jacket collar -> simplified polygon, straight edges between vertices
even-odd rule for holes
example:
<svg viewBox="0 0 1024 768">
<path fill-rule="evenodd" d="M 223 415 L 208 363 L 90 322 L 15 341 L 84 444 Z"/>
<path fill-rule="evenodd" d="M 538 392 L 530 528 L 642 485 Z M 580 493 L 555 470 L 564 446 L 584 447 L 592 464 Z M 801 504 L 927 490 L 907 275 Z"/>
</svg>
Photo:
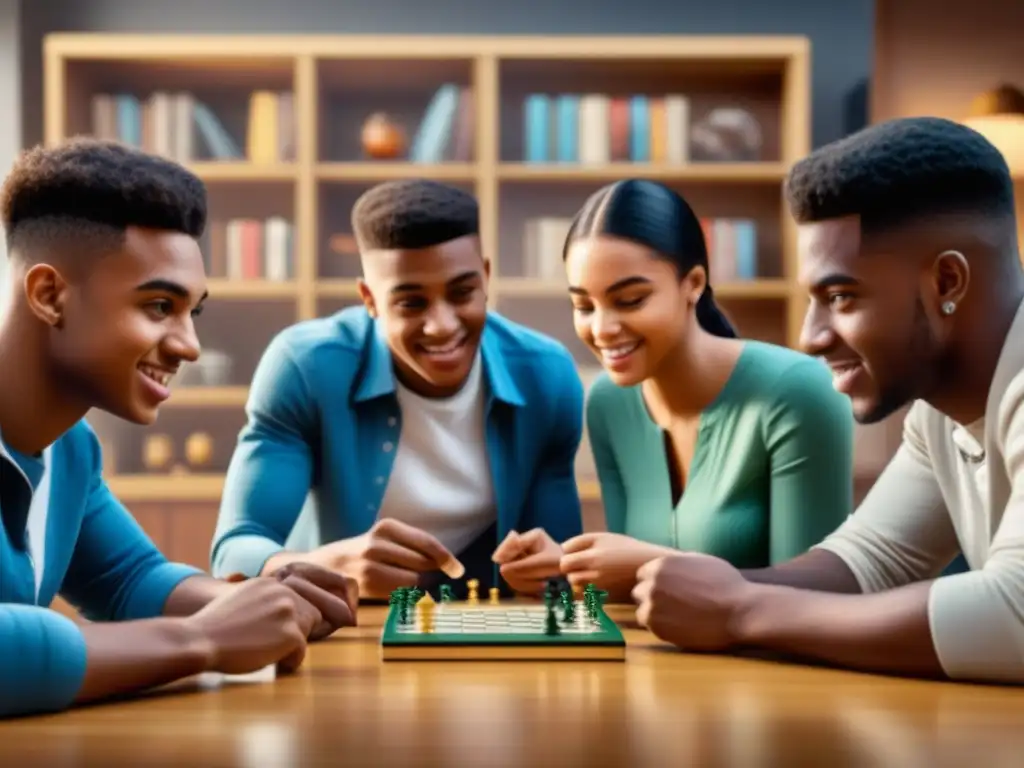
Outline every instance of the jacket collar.
<svg viewBox="0 0 1024 768">
<path fill-rule="evenodd" d="M 383 325 L 379 320 L 370 318 L 368 324 L 361 368 L 352 397 L 353 402 L 360 403 L 395 394 L 395 381 L 392 358 L 385 336 Z M 513 406 L 525 406 L 525 400 L 505 362 L 500 337 L 491 327 L 491 320 L 489 316 L 482 335 L 480 352 L 482 356 L 484 380 L 491 399 Z"/>
</svg>

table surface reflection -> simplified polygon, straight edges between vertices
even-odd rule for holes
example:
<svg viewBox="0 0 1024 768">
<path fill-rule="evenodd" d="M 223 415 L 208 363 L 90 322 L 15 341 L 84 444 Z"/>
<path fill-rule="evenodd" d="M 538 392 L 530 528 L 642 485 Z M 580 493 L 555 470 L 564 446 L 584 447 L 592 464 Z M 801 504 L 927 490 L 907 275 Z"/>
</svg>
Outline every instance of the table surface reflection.
<svg viewBox="0 0 1024 768">
<path fill-rule="evenodd" d="M 272 683 L 204 686 L 193 680 L 134 700 L 83 708 L 61 714 L 0 722 L 0 764 L 7 766 L 218 766 L 271 768 L 392 764 L 423 766 L 678 766 L 725 767 L 802 766 L 896 768 L 963 766 L 1020 768 L 1024 760 L 1024 690 L 901 680 L 758 660 L 681 654 L 632 626 L 632 612 L 625 606 L 610 606 L 610 612 L 623 623 L 629 644 L 626 662 L 380 662 L 378 640 L 384 609 L 361 608 L 360 625 L 312 647 L 301 673 Z"/>
</svg>

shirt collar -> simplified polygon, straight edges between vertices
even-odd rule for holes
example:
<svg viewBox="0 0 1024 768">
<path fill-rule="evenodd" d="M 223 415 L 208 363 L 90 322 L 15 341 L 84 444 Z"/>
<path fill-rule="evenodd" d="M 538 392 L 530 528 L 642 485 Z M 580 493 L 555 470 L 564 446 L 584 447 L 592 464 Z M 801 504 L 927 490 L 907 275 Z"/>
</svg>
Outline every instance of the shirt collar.
<svg viewBox="0 0 1024 768">
<path fill-rule="evenodd" d="M 368 333 L 361 374 L 358 378 L 352 398 L 353 402 L 360 403 L 395 394 L 395 382 L 392 357 L 387 342 L 382 323 L 377 319 L 371 319 Z M 491 330 L 489 318 L 481 338 L 481 353 L 484 377 L 490 398 L 512 406 L 525 406 L 525 400 L 504 360 L 499 336 Z"/>
</svg>

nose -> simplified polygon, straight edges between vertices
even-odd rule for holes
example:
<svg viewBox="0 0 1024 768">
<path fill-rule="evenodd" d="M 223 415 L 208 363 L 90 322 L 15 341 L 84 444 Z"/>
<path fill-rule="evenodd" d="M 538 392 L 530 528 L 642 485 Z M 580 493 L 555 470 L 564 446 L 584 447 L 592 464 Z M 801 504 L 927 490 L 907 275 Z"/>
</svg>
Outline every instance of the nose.
<svg viewBox="0 0 1024 768">
<path fill-rule="evenodd" d="M 167 336 L 165 340 L 165 347 L 168 354 L 174 357 L 177 361 L 194 362 L 198 360 L 201 354 L 201 345 L 192 319 L 188 318 L 182 322 L 181 326 Z"/>
<path fill-rule="evenodd" d="M 458 330 L 460 324 L 457 314 L 451 306 L 445 302 L 439 302 L 432 305 L 426 316 L 426 321 L 424 327 L 424 333 L 429 336 L 442 338 L 454 335 Z"/>
<path fill-rule="evenodd" d="M 834 343 L 834 335 L 828 310 L 817 302 L 811 301 L 807 309 L 801 329 L 799 344 L 801 350 L 810 355 L 815 356 L 824 354 Z"/>
<path fill-rule="evenodd" d="M 617 337 L 621 330 L 621 323 L 616 313 L 610 310 L 596 309 L 592 312 L 591 331 L 596 341 L 611 340 Z"/>
</svg>

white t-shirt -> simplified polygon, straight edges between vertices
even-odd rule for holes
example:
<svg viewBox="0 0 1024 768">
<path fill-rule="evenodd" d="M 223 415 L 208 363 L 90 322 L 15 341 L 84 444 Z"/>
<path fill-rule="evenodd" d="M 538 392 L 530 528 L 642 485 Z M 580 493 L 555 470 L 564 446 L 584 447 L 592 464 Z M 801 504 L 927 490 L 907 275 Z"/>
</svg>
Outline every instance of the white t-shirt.
<svg viewBox="0 0 1024 768">
<path fill-rule="evenodd" d="M 425 398 L 396 382 L 397 397 L 402 415 L 402 427 L 394 464 L 378 516 L 400 520 L 432 534 L 455 554 L 459 553 L 495 521 L 496 513 L 485 431 L 486 390 L 483 384 L 482 362 L 479 354 L 466 382 L 459 392 L 448 398 Z"/>
</svg>

